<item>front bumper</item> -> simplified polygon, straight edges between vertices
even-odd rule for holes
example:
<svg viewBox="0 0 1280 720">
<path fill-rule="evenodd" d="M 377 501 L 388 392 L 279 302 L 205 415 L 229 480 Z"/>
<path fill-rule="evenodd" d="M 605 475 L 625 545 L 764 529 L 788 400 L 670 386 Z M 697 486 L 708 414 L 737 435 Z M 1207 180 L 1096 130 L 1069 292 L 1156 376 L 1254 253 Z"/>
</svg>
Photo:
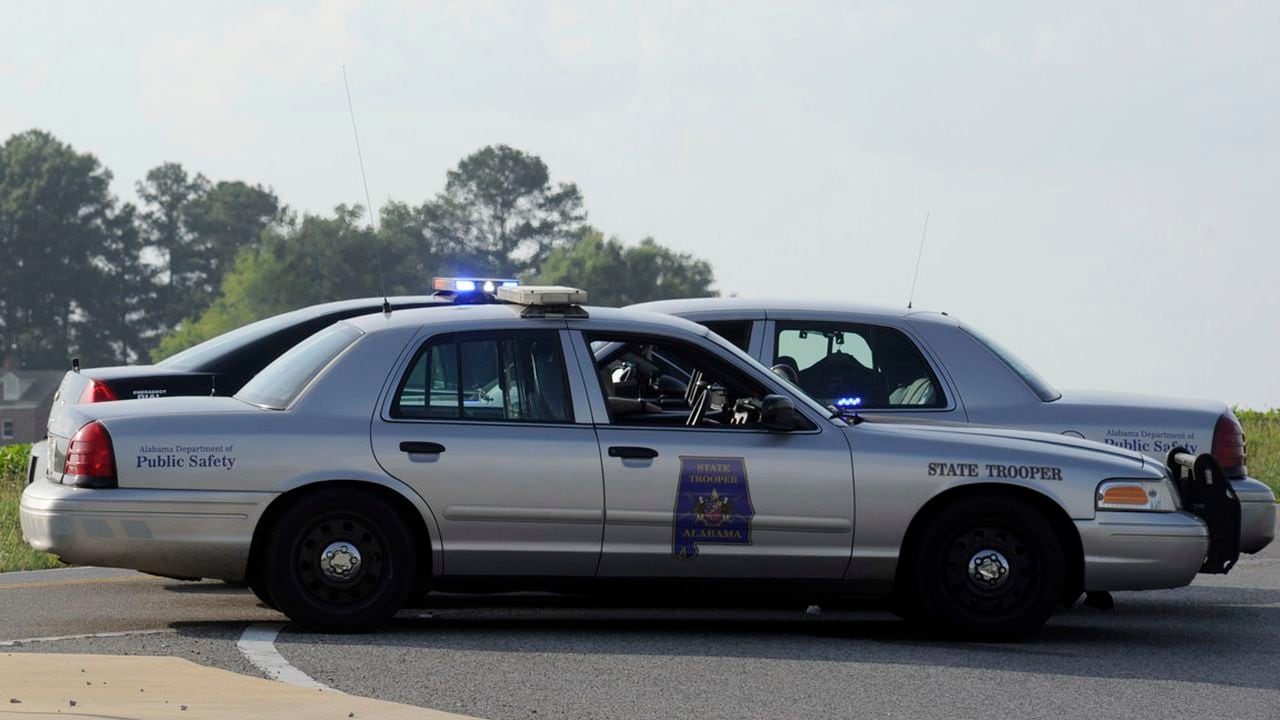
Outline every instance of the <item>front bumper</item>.
<svg viewBox="0 0 1280 720">
<path fill-rule="evenodd" d="M 1241 531 L 1240 552 L 1245 553 L 1257 553 L 1273 541 L 1276 533 L 1276 498 L 1268 486 L 1253 478 L 1231 480 L 1231 485 L 1240 501 L 1241 513 Z"/>
<path fill-rule="evenodd" d="M 22 494 L 20 508 L 23 537 L 34 549 L 55 554 L 68 563 L 127 568 L 174 577 L 211 578 L 238 581 L 245 577 L 253 531 L 264 510 L 276 493 L 125 489 L 86 489 L 63 486 L 38 477 Z"/>
<path fill-rule="evenodd" d="M 1158 513 L 1099 511 L 1093 520 L 1075 520 L 1084 552 L 1084 590 L 1092 591 L 1142 590 L 1181 587 L 1190 584 L 1200 570 L 1209 548 L 1209 530 L 1205 522 L 1189 512 Z"/>
</svg>

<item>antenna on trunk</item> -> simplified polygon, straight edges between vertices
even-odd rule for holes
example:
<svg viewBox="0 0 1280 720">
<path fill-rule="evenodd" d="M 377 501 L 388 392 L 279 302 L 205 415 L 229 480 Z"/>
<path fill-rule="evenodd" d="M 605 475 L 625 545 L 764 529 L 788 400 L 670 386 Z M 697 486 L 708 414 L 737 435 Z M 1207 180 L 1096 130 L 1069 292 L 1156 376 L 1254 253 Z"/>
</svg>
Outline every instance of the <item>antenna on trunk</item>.
<svg viewBox="0 0 1280 720">
<path fill-rule="evenodd" d="M 384 314 L 390 315 L 391 309 L 387 293 L 380 250 L 377 237 L 377 226 L 366 174 L 362 154 L 345 65 L 342 65 L 342 72 L 357 154 L 366 201 L 366 206 L 372 230 L 374 234 L 375 255 L 383 298 L 382 310 Z"/>
<path fill-rule="evenodd" d="M 925 241 L 930 214 L 927 212 L 924 221 L 915 268 L 908 304 L 908 310 L 912 309 L 913 305 L 913 299 Z"/>
</svg>

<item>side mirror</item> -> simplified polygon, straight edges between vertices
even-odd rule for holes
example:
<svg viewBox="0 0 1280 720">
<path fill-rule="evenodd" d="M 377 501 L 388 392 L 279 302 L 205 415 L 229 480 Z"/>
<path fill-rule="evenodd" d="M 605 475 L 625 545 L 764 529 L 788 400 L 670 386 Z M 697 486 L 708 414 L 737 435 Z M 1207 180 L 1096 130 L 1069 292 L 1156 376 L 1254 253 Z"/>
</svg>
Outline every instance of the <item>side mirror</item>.
<svg viewBox="0 0 1280 720">
<path fill-rule="evenodd" d="M 761 423 L 770 430 L 780 432 L 786 432 L 795 430 L 805 426 L 804 418 L 795 407 L 793 401 L 786 396 L 771 394 L 762 398 L 760 415 Z"/>
</svg>

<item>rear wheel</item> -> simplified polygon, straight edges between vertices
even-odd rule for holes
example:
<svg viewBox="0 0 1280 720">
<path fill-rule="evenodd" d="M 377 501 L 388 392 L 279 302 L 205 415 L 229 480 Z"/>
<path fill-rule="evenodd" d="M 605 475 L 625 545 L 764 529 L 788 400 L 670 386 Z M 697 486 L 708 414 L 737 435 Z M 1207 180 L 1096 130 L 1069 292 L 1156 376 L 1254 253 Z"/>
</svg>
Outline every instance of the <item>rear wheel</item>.
<svg viewBox="0 0 1280 720">
<path fill-rule="evenodd" d="M 273 528 L 266 555 L 263 576 L 267 596 L 288 618 L 314 631 L 340 633 L 369 631 L 391 618 L 403 604 L 411 586 L 417 556 L 411 532 L 395 508 L 378 497 L 362 492 L 336 488 L 322 490 L 302 498 L 282 512 Z"/>
<path fill-rule="evenodd" d="M 1022 638 L 1042 626 L 1058 605 L 1065 588 L 1065 557 L 1062 544 L 1046 518 L 1030 504 L 1006 497 L 976 497 L 962 500 L 942 511 L 920 537 L 911 570 L 916 607 L 925 621 L 947 635 L 975 641 L 999 642 Z"/>
</svg>

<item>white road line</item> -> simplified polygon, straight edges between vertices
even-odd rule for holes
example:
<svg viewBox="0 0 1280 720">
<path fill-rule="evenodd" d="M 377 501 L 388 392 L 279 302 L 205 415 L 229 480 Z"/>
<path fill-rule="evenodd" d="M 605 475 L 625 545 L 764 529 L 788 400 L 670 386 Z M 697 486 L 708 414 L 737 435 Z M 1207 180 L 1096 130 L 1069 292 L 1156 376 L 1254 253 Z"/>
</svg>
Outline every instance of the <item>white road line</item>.
<svg viewBox="0 0 1280 720">
<path fill-rule="evenodd" d="M 174 633 L 175 629 L 153 629 L 145 630 L 110 632 L 55 636 L 0 641 L 0 647 L 12 647 L 25 644 L 74 640 L 124 637 Z"/>
<path fill-rule="evenodd" d="M 315 680 L 289 663 L 275 647 L 274 642 L 284 625 L 283 623 L 260 623 L 247 626 L 237 644 L 238 649 L 252 665 L 272 679 L 300 687 L 320 689 L 340 692 Z"/>
</svg>

